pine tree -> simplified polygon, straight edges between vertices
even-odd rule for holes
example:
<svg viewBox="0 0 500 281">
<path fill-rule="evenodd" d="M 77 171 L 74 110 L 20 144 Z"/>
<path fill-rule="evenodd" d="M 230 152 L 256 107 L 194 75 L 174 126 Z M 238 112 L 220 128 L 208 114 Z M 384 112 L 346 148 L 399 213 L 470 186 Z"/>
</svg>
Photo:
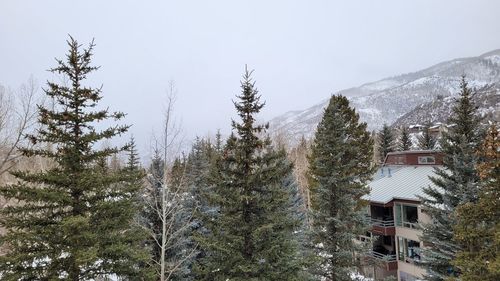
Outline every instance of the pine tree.
<svg viewBox="0 0 500 281">
<path fill-rule="evenodd" d="M 384 163 L 386 155 L 390 152 L 394 151 L 394 136 L 392 131 L 390 127 L 386 124 L 384 124 L 383 127 L 377 136 L 378 140 L 377 145 L 378 143 L 379 156 L 380 158 L 379 161 Z"/>
<path fill-rule="evenodd" d="M 367 183 L 373 173 L 371 164 L 373 144 L 366 123 L 360 123 L 358 114 L 349 105 L 348 98 L 338 95 L 331 98 L 317 129 L 310 159 L 310 171 L 311 183 L 313 232 L 312 238 L 319 251 L 318 255 L 321 260 L 318 264 L 317 272 L 326 280 L 334 281 L 343 280 L 350 280 L 350 273 L 356 265 L 353 256 L 354 252 L 361 250 L 354 241 L 357 235 L 366 233 L 367 227 L 361 207 L 366 203 L 360 198 L 370 192 Z"/>
<path fill-rule="evenodd" d="M 430 129 L 431 124 L 430 122 L 426 122 L 424 126 L 423 131 L 421 136 L 418 136 L 418 145 L 420 149 L 425 150 L 430 150 L 434 149 L 435 146 L 437 141 L 436 137 L 435 137 L 431 134 Z"/>
<path fill-rule="evenodd" d="M 409 133 L 408 127 L 406 126 L 402 126 L 400 130 L 400 136 L 398 144 L 398 150 L 401 151 L 406 151 L 411 150 L 413 144 L 412 143 Z"/>
<path fill-rule="evenodd" d="M 0 222 L 8 231 L 1 239 L 11 250 L 0 258 L 0 271 L 3 275 L 1 280 L 54 280 L 62 278 L 69 280 L 90 280 L 102 275 L 114 274 L 124 277 L 136 278 L 142 275 L 138 266 L 148 256 L 140 244 L 141 232 L 130 226 L 137 213 L 135 201 L 138 190 L 120 171 L 113 172 L 98 163 L 126 148 L 109 148 L 94 150 L 95 144 L 126 132 L 129 126 L 114 126 L 98 132 L 94 127 L 95 122 L 111 119 L 120 120 L 124 113 L 111 113 L 106 110 L 92 111 L 101 99 L 101 88 L 92 88 L 83 85 L 85 78 L 98 68 L 91 65 L 93 43 L 83 51 L 75 39 L 68 40 L 69 52 L 65 60 L 57 60 L 57 65 L 51 72 L 62 74 L 69 80 L 68 86 L 48 82 L 47 96 L 55 101 L 56 106 L 49 108 L 39 105 L 39 122 L 41 126 L 36 135 L 28 136 L 33 144 L 42 144 L 32 148 L 20 149 L 25 157 L 45 156 L 58 164 L 54 167 L 40 171 L 17 171 L 13 173 L 18 182 L 0 188 L 0 196 L 23 203 L 1 209 Z M 52 144 L 53 150 L 43 149 L 43 144 Z"/>
<path fill-rule="evenodd" d="M 199 248 L 196 241 L 196 235 L 206 236 L 210 234 L 203 223 L 203 218 L 212 219 L 216 219 L 217 209 L 210 206 L 204 195 L 211 191 L 210 180 L 210 173 L 212 170 L 212 166 L 217 157 L 221 157 L 219 153 L 209 140 L 197 138 L 194 143 L 187 157 L 185 168 L 185 176 L 186 190 L 189 195 L 185 208 L 190 210 L 193 215 L 192 226 L 188 231 L 189 241 L 184 246 L 184 251 L 195 253 L 185 262 L 186 272 L 190 273 L 186 275 L 183 280 L 198 280 L 194 267 L 197 262 L 206 256 L 206 252 Z M 220 138 L 219 133 L 217 138 Z"/>
<path fill-rule="evenodd" d="M 145 174 L 144 170 L 140 165 L 140 159 L 138 154 L 134 137 L 132 136 L 126 149 L 127 158 L 126 162 L 121 170 L 121 172 L 124 177 L 123 186 L 123 190 L 129 190 L 135 197 L 133 203 L 136 210 L 140 210 L 135 213 L 131 227 L 134 229 L 142 229 L 140 223 L 142 220 L 141 211 L 144 207 L 143 203 L 142 194 Z M 138 266 L 142 271 L 143 273 L 142 279 L 146 280 L 156 280 L 154 269 L 153 271 L 148 265 L 151 257 L 151 251 L 145 242 L 146 242 L 144 238 L 147 234 L 146 232 L 137 230 L 130 234 L 138 235 L 134 240 L 139 242 L 142 248 L 142 252 L 148 252 L 147 258 L 143 259 Z M 138 276 L 133 277 L 138 279 Z"/>
<path fill-rule="evenodd" d="M 477 201 L 479 177 L 476 166 L 479 160 L 477 153 L 482 137 L 480 126 L 480 120 L 477 114 L 477 109 L 472 100 L 472 91 L 463 77 L 460 85 L 461 91 L 459 98 L 455 102 L 451 116 L 447 122 L 454 125 L 448 132 L 444 133 L 440 141 L 441 150 L 444 154 L 443 161 L 444 169 L 435 169 L 435 176 L 430 178 L 435 185 L 424 188 L 425 196 L 421 197 L 423 211 L 431 218 L 432 223 L 423 225 L 423 231 L 422 240 L 425 245 L 423 259 L 423 265 L 427 268 L 429 280 L 443 280 L 450 276 L 456 276 L 459 272 L 450 264 L 461 247 L 453 239 L 453 227 L 456 223 L 455 210 L 459 205 Z"/>
<path fill-rule="evenodd" d="M 175 189 L 181 189 L 178 191 L 182 193 L 186 191 L 186 164 L 187 160 L 185 155 L 181 155 L 180 157 L 176 157 L 172 163 L 172 167 L 169 169 L 168 184 L 169 185 Z"/>
<path fill-rule="evenodd" d="M 227 141 L 222 156 L 215 164 L 212 190 L 207 199 L 218 211 L 216 220 L 207 219 L 203 221 L 210 235 L 197 237 L 201 247 L 206 253 L 206 257 L 197 263 L 197 270 L 201 280 L 298 280 L 302 262 L 298 254 L 298 247 L 294 231 L 298 229 L 300 223 L 289 211 L 293 202 L 288 188 L 282 182 L 292 171 L 292 166 L 286 162 L 286 155 L 272 148 L 269 138 L 262 139 L 258 136 L 268 127 L 255 124 L 255 116 L 263 107 L 251 76 L 251 72 L 246 71 L 241 84 L 242 94 L 238 96 L 239 101 L 234 103 L 242 122 L 233 121 L 232 125 L 234 132 Z"/>
<path fill-rule="evenodd" d="M 454 228 L 454 237 L 462 249 L 458 254 L 453 264 L 459 268 L 461 273 L 460 279 L 466 281 L 480 280 L 489 281 L 500 280 L 500 236 L 499 238 L 500 229 L 500 135 L 495 125 L 491 125 L 485 140 L 478 155 L 482 158 L 482 162 L 478 165 L 478 169 L 481 179 L 481 190 L 479 200 L 474 203 L 470 202 L 462 205 L 457 208 L 457 224 Z"/>
</svg>

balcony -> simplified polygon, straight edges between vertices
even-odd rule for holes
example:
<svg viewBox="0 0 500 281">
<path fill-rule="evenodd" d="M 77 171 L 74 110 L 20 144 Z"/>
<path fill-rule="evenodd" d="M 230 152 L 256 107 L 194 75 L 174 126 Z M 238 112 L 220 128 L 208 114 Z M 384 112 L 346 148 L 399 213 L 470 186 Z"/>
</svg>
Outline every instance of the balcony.
<svg viewBox="0 0 500 281">
<path fill-rule="evenodd" d="M 371 205 L 370 208 L 370 217 L 368 218 L 369 222 L 372 226 L 372 232 L 379 235 L 395 235 L 395 225 L 393 213 L 393 207 L 384 207 Z"/>
<path fill-rule="evenodd" d="M 382 249 L 378 248 L 380 249 L 374 249 L 369 252 L 369 256 L 381 262 L 381 266 L 385 267 L 385 269 L 389 271 L 396 270 L 398 265 L 397 260 L 397 255 L 393 252 L 388 252 L 384 250 L 386 249 Z"/>
<path fill-rule="evenodd" d="M 370 218 L 371 223 L 373 226 L 388 227 L 394 227 L 394 219 L 392 218 L 386 218 L 380 219 L 374 218 Z"/>
<path fill-rule="evenodd" d="M 378 252 L 375 250 L 371 250 L 369 254 L 373 257 L 379 260 L 385 261 L 387 262 L 396 261 L 397 259 L 397 258 L 396 254 L 390 254 Z"/>
<path fill-rule="evenodd" d="M 366 219 L 368 223 L 370 223 L 372 227 L 371 231 L 375 234 L 380 235 L 395 235 L 395 223 L 393 218 L 391 217 L 377 218 L 371 217 L 367 215 Z"/>
</svg>

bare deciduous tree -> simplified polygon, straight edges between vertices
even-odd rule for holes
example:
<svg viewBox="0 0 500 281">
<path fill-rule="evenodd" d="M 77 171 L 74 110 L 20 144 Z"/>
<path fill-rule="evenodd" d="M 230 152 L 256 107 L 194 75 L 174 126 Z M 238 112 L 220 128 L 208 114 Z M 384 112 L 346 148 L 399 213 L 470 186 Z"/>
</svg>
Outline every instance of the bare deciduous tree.
<svg viewBox="0 0 500 281">
<path fill-rule="evenodd" d="M 307 174 L 309 167 L 308 156 L 310 152 L 310 146 L 307 140 L 303 136 L 299 143 L 289 151 L 289 156 L 291 160 L 294 164 L 294 173 L 295 177 L 300 189 L 302 197 L 304 198 L 304 202 L 306 210 L 310 210 L 311 201 L 308 181 Z"/>
<path fill-rule="evenodd" d="M 36 120 L 37 114 L 36 104 L 40 101 L 37 95 L 38 87 L 36 82 L 33 77 L 30 77 L 27 82 L 20 87 L 17 91 L 13 91 L 0 86 L 0 148 L 1 152 L 0 163 L 0 176 L 7 171 L 15 164 L 15 160 L 21 156 L 17 150 L 18 146 L 24 141 L 24 134 L 34 126 Z"/>
<path fill-rule="evenodd" d="M 147 230 L 150 234 L 153 241 L 160 250 L 158 257 L 151 262 L 160 268 L 158 273 L 161 281 L 170 280 L 173 276 L 197 251 L 196 246 L 186 251 L 179 252 L 173 257 L 167 253 L 175 252 L 178 248 L 183 247 L 186 242 L 185 234 L 190 228 L 194 211 L 187 208 L 185 202 L 189 197 L 181 186 L 175 186 L 170 178 L 172 163 L 176 156 L 180 154 L 181 142 L 181 132 L 180 127 L 174 119 L 173 114 L 176 93 L 174 84 L 171 81 L 164 116 L 161 138 L 155 138 L 154 154 L 162 159 L 163 163 L 161 166 L 163 170 L 160 176 L 153 173 L 148 173 L 148 195 L 145 201 L 147 207 L 157 218 L 161 225 L 161 229 L 155 229 L 150 226 Z M 154 181 L 160 187 L 155 186 Z"/>
<path fill-rule="evenodd" d="M 4 87 L 0 85 L 0 177 L 4 181 L 8 171 L 18 163 L 22 156 L 18 149 L 20 146 L 27 147 L 31 142 L 26 142 L 24 137 L 27 132 L 33 129 L 36 123 L 37 112 L 37 103 L 41 103 L 41 99 L 38 94 L 38 85 L 34 78 L 30 77 L 27 82 L 23 84 L 16 90 Z M 0 208 L 4 206 L 6 202 L 0 198 Z"/>
</svg>

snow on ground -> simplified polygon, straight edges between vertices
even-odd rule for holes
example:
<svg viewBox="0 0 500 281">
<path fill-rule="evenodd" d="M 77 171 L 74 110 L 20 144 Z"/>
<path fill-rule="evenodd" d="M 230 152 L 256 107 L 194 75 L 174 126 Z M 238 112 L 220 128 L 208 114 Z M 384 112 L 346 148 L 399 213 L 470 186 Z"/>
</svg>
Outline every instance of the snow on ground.
<svg viewBox="0 0 500 281">
<path fill-rule="evenodd" d="M 374 279 L 372 278 L 368 278 L 364 276 L 359 273 L 357 273 L 353 272 L 352 274 L 351 272 L 351 279 L 354 281 L 374 281 Z"/>
</svg>

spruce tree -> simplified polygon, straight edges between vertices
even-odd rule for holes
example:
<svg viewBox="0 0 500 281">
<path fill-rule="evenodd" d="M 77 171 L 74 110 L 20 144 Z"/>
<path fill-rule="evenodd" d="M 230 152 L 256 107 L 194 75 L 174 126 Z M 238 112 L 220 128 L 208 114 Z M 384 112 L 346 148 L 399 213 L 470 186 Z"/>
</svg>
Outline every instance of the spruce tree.
<svg viewBox="0 0 500 281">
<path fill-rule="evenodd" d="M 481 179 L 480 185 L 481 189 L 478 202 L 470 202 L 462 205 L 457 208 L 457 223 L 454 228 L 454 238 L 462 248 L 458 254 L 453 264 L 457 266 L 461 272 L 460 279 L 466 281 L 482 280 L 487 281 L 491 281 L 500 280 L 500 238 L 499 236 L 500 230 L 500 136 L 495 124 L 488 129 L 488 133 L 479 153 L 482 158 L 482 162 L 478 165 L 478 169 Z"/>
<path fill-rule="evenodd" d="M 199 248 L 196 241 L 196 235 L 206 236 L 210 234 L 203 223 L 203 218 L 216 219 L 216 215 L 217 211 L 215 207 L 210 206 L 204 195 L 211 191 L 210 182 L 210 175 L 215 159 L 220 156 L 216 149 L 209 140 L 197 138 L 194 143 L 187 157 L 185 167 L 185 177 L 186 191 L 188 194 L 188 200 L 185 201 L 185 208 L 192 211 L 193 217 L 191 227 L 188 231 L 189 240 L 185 243 L 183 251 L 194 253 L 186 262 L 185 266 L 188 273 L 183 280 L 199 280 L 194 267 L 197 262 L 206 256 L 206 252 Z"/>
<path fill-rule="evenodd" d="M 406 126 L 402 126 L 400 130 L 400 137 L 398 143 L 398 150 L 401 151 L 406 151 L 411 150 L 413 144 L 412 143 L 409 133 L 408 127 Z"/>
<path fill-rule="evenodd" d="M 201 247 L 207 255 L 197 263 L 198 280 L 300 280 L 301 262 L 295 231 L 299 228 L 299 222 L 290 212 L 293 199 L 288 187 L 284 186 L 283 181 L 292 171 L 292 165 L 286 162 L 286 155 L 275 150 L 271 145 L 269 138 L 263 139 L 259 137 L 268 126 L 256 125 L 255 116 L 263 107 L 251 76 L 251 72 L 246 71 L 241 82 L 242 93 L 234 103 L 242 122 L 231 122 L 234 132 L 227 141 L 221 158 L 217 160 L 212 177 L 212 191 L 207 196 L 211 206 L 217 209 L 217 219 L 205 219 L 203 222 L 208 234 L 204 236 L 197 236 Z"/>
<path fill-rule="evenodd" d="M 479 178 L 476 166 L 479 162 L 477 151 L 481 143 L 482 133 L 480 126 L 480 120 L 477 114 L 477 109 L 472 99 L 472 91 L 468 86 L 464 76 L 460 85 L 461 91 L 460 95 L 456 100 L 448 123 L 453 125 L 448 132 L 443 133 L 440 143 L 441 149 L 444 154 L 443 161 L 444 169 L 435 169 L 435 176 L 430 179 L 436 185 L 424 188 L 425 196 L 421 197 L 423 211 L 431 218 L 432 223 L 423 225 L 423 234 L 421 239 L 425 245 L 423 259 L 423 265 L 428 270 L 428 280 L 443 280 L 451 276 L 457 276 L 459 272 L 451 263 L 461 248 L 453 238 L 453 227 L 456 223 L 455 211 L 457 206 L 470 202 L 474 202 L 478 200 Z"/>
<path fill-rule="evenodd" d="M 92 88 L 83 84 L 87 76 L 98 69 L 91 65 L 93 43 L 86 49 L 82 49 L 75 39 L 68 40 L 69 52 L 65 60 L 57 60 L 57 66 L 50 71 L 63 75 L 69 82 L 67 86 L 49 82 L 45 94 L 55 101 L 55 106 L 50 108 L 39 106 L 39 119 L 40 127 L 35 135 L 28 136 L 32 143 L 41 145 L 20 149 L 25 157 L 39 156 L 49 158 L 57 164 L 46 170 L 12 172 L 18 181 L 0 188 L 0 196 L 22 203 L 1 209 L 0 224 L 8 230 L 0 239 L 9 249 L 8 253 L 0 258 L 0 270 L 3 280 L 90 280 L 103 275 L 115 274 L 122 277 L 141 278 L 142 274 L 139 266 L 147 256 L 140 243 L 141 234 L 138 229 L 130 226 L 138 211 L 135 204 L 138 190 L 136 185 L 131 184 L 130 178 L 120 172 L 110 171 L 101 161 L 125 149 L 114 147 L 96 150 L 95 144 L 126 132 L 129 127 L 116 125 L 98 132 L 94 126 L 96 122 L 112 119 L 119 121 L 125 114 L 95 109 L 101 97 L 101 88 Z M 52 150 L 44 149 L 53 146 Z"/>
<path fill-rule="evenodd" d="M 178 191 L 181 193 L 186 191 L 186 162 L 187 160 L 185 155 L 181 155 L 180 157 L 176 157 L 173 162 L 171 168 L 169 169 L 168 184 L 170 186 L 177 192 L 176 188 L 177 189 L 181 189 Z"/>
<path fill-rule="evenodd" d="M 377 144 L 378 144 L 379 157 L 379 161 L 383 163 L 387 154 L 394 151 L 394 136 L 391 128 L 386 124 L 384 124 L 382 129 L 379 132 L 377 136 L 378 140 Z"/>
<path fill-rule="evenodd" d="M 437 141 L 436 137 L 432 136 L 430 129 L 431 124 L 430 122 L 426 122 L 424 126 L 423 131 L 421 136 L 418 136 L 418 145 L 420 149 L 425 150 L 430 150 L 434 149 L 435 146 Z"/>
<path fill-rule="evenodd" d="M 139 154 L 138 154 L 134 137 L 131 138 L 125 151 L 127 157 L 126 162 L 121 170 L 124 179 L 122 183 L 124 191 L 129 190 L 134 196 L 134 201 L 130 202 L 134 205 L 136 211 L 133 218 L 133 222 L 131 222 L 131 227 L 135 229 L 141 228 L 142 230 L 140 223 L 142 219 L 141 214 L 141 210 L 144 208 L 142 196 L 142 189 L 143 191 L 145 173 L 143 168 L 141 168 Z M 134 276 L 134 278 L 141 278 L 144 280 L 155 280 L 155 272 L 148 266 L 151 256 L 150 248 L 148 247 L 144 238 L 148 233 L 144 231 L 135 231 L 128 235 L 137 235 L 134 240 L 138 241 L 142 247 L 142 252 L 147 252 L 147 258 L 143 259 L 137 267 L 141 269 L 142 273 L 142 276 Z"/>
<path fill-rule="evenodd" d="M 317 128 L 310 158 L 310 169 L 312 204 L 312 216 L 313 226 L 312 241 L 317 247 L 320 261 L 317 265 L 316 271 L 326 280 L 333 281 L 350 280 L 350 273 L 354 270 L 356 263 L 353 256 L 356 251 L 363 251 L 354 241 L 357 235 L 366 233 L 367 227 L 362 209 L 365 204 L 361 197 L 369 193 L 368 183 L 374 171 L 371 164 L 373 144 L 366 123 L 359 122 L 359 115 L 350 106 L 347 98 L 341 95 L 332 97 Z"/>
</svg>

